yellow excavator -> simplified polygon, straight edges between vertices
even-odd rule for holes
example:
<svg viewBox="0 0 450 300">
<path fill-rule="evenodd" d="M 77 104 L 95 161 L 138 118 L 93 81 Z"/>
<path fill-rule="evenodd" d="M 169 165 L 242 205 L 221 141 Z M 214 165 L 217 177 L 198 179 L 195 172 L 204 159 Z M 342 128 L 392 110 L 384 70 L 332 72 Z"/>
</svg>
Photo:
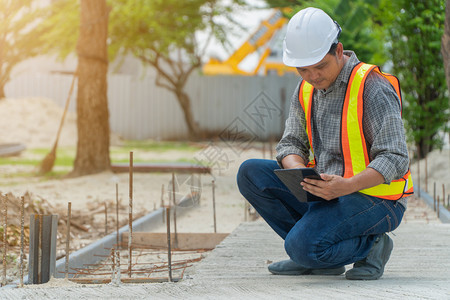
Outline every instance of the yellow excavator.
<svg viewBox="0 0 450 300">
<path fill-rule="evenodd" d="M 277 9 L 271 15 L 267 20 L 262 21 L 257 30 L 225 61 L 221 61 L 215 58 L 210 58 L 209 62 L 203 65 L 202 71 L 206 75 L 247 75 L 249 76 L 261 74 L 265 75 L 275 73 L 281 76 L 287 72 L 291 72 L 296 73 L 296 68 L 288 67 L 282 63 L 281 59 L 282 43 L 275 44 L 280 41 L 280 34 L 288 20 L 283 16 L 282 11 Z M 264 49 L 254 70 L 250 72 L 245 71 L 239 68 L 239 64 L 249 55 L 261 48 L 265 48 Z M 278 41 L 276 38 L 278 33 Z M 274 56 L 278 58 L 273 59 Z"/>
</svg>

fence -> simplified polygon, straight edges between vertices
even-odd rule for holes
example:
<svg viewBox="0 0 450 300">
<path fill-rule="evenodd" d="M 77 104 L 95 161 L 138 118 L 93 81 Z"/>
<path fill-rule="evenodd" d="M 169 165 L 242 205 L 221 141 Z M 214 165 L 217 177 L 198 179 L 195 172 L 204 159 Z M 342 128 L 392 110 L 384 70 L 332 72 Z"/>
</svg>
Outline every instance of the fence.
<svg viewBox="0 0 450 300">
<path fill-rule="evenodd" d="M 292 75 L 257 77 L 235 76 L 202 76 L 194 74 L 187 83 L 186 90 L 191 99 L 191 105 L 194 117 L 201 130 L 220 133 L 237 122 L 244 128 L 260 139 L 281 135 L 289 107 L 290 98 L 298 82 L 297 77 Z M 155 85 L 155 74 L 150 74 L 144 77 L 138 77 L 127 75 L 108 75 L 108 102 L 110 114 L 110 127 L 112 131 L 126 139 L 174 139 L 186 136 L 188 132 L 182 111 L 174 95 L 170 92 Z M 32 97 L 46 97 L 52 99 L 62 107 L 69 91 L 72 76 L 66 75 L 44 74 L 36 73 L 23 75 L 14 79 L 6 85 L 5 90 L 7 96 L 11 98 Z M 75 110 L 76 89 L 72 95 L 70 110 Z"/>
</svg>

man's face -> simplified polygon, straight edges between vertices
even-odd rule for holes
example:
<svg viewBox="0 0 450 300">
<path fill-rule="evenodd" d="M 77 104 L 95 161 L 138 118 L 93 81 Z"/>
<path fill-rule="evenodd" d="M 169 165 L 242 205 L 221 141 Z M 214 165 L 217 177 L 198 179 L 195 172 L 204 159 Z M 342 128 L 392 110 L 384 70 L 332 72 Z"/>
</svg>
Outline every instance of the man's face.
<svg viewBox="0 0 450 300">
<path fill-rule="evenodd" d="M 316 64 L 310 66 L 304 67 L 297 67 L 297 71 L 302 77 L 305 80 L 312 85 L 317 89 L 327 89 L 335 81 L 341 70 L 343 65 L 342 61 L 339 58 L 339 51 L 337 51 L 336 55 L 327 54 L 321 61 Z"/>
</svg>

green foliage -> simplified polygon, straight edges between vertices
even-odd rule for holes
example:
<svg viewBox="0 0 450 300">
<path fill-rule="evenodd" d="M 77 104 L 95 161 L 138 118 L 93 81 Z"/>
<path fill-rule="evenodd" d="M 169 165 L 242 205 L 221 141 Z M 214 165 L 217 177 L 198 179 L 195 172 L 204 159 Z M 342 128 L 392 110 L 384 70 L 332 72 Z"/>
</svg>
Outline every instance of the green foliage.
<svg viewBox="0 0 450 300">
<path fill-rule="evenodd" d="M 240 0 L 234 0 L 229 6 L 219 5 L 217 0 L 192 0 L 184 1 L 166 0 L 107 0 L 109 8 L 109 26 L 108 51 L 110 60 L 115 59 L 118 54 L 124 54 L 128 52 L 151 53 L 152 57 L 156 54 L 166 56 L 175 49 L 185 49 L 187 53 L 193 53 L 197 50 L 196 35 L 199 31 L 208 30 L 221 42 L 226 42 L 226 33 L 229 28 L 225 25 L 212 20 L 218 16 L 229 16 L 234 4 L 241 5 Z M 74 53 L 78 37 L 80 20 L 79 11 L 79 0 L 59 0 L 53 2 L 50 6 L 43 9 L 47 16 L 38 28 L 44 48 L 42 52 L 55 53 L 62 59 L 66 58 L 70 53 Z"/>
<path fill-rule="evenodd" d="M 217 21 L 217 17 L 230 20 L 230 14 L 233 9 L 234 5 L 240 5 L 240 1 L 235 0 L 224 6 L 219 0 L 191 0 L 187 1 L 167 0 L 109 0 L 111 8 L 109 34 L 110 42 L 109 46 L 111 55 L 130 52 L 141 58 L 145 57 L 147 62 L 155 62 L 158 56 L 168 61 L 178 61 L 179 57 L 173 56 L 174 51 L 181 50 L 189 63 L 197 65 L 204 51 L 200 48 L 197 38 L 199 32 L 204 31 L 224 43 L 226 42 L 226 33 L 231 28 Z"/>
<path fill-rule="evenodd" d="M 441 52 L 441 39 L 444 31 L 445 11 L 445 0 L 422 0 L 413 2 L 402 0 L 400 1 L 387 1 L 383 2 L 384 15 L 388 16 L 387 20 L 392 20 L 392 24 L 387 28 L 391 43 L 389 49 L 394 66 L 392 71 L 400 78 L 403 95 L 404 105 L 404 111 L 403 115 L 410 133 L 410 137 L 417 146 L 422 157 L 435 148 L 442 146 L 442 139 L 438 133 L 444 130 L 450 116 L 450 111 L 445 74 Z"/>
<path fill-rule="evenodd" d="M 41 10 L 33 9 L 32 0 L 15 1 L 11 0 L 0 0 L 0 90 L 0 99 L 4 97 L 4 86 L 10 79 L 12 68 L 22 61 L 38 54 L 41 48 L 39 41 L 39 35 L 35 29 L 35 25 L 42 21 L 45 15 Z"/>
<path fill-rule="evenodd" d="M 384 38 L 378 25 L 378 21 L 375 17 L 379 4 L 380 0 L 321 0 L 311 1 L 267 0 L 268 4 L 273 7 L 292 7 L 292 12 L 287 16 L 290 17 L 298 11 L 307 7 L 314 7 L 319 8 L 326 12 L 328 15 L 339 23 L 342 29 L 342 33 L 340 39 L 346 49 L 355 51 L 359 59 L 365 62 L 379 65 L 383 65 L 387 59 L 384 50 Z"/>
<path fill-rule="evenodd" d="M 80 18 L 80 3 L 76 0 L 59 0 L 57 1 L 53 1 L 52 4 L 41 9 L 46 15 L 45 20 L 40 23 L 36 30 L 39 34 L 39 39 L 42 46 L 42 52 L 57 54 L 61 60 L 65 59 L 69 54 L 74 53 L 79 34 Z"/>
</svg>

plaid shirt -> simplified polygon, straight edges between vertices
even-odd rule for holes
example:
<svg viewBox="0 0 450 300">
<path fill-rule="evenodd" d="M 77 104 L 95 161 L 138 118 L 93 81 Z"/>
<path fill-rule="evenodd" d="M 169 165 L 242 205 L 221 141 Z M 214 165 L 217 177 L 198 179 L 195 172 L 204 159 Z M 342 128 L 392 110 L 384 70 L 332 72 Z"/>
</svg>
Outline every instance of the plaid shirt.
<svg viewBox="0 0 450 300">
<path fill-rule="evenodd" d="M 368 167 L 372 168 L 382 174 L 386 183 L 402 177 L 407 171 L 409 167 L 409 161 L 404 129 L 401 117 L 401 108 L 397 94 L 389 81 L 375 72 L 371 72 L 367 78 L 364 91 L 364 104 L 363 129 L 368 147 L 370 163 Z M 342 109 L 348 82 L 353 68 L 359 61 L 353 51 L 344 51 L 345 55 L 350 56 L 334 83 L 326 90 L 315 90 L 312 105 L 312 122 L 311 126 L 313 146 L 317 164 L 316 169 L 320 173 L 343 175 L 343 157 L 340 137 Z M 310 147 L 306 131 L 305 115 L 298 97 L 299 90 L 301 79 L 292 97 L 289 116 L 286 121 L 284 134 L 277 146 L 277 160 L 280 165 L 283 158 L 290 154 L 296 154 L 302 157 L 305 162 L 310 161 Z M 400 202 L 406 205 L 406 200 Z"/>
</svg>

